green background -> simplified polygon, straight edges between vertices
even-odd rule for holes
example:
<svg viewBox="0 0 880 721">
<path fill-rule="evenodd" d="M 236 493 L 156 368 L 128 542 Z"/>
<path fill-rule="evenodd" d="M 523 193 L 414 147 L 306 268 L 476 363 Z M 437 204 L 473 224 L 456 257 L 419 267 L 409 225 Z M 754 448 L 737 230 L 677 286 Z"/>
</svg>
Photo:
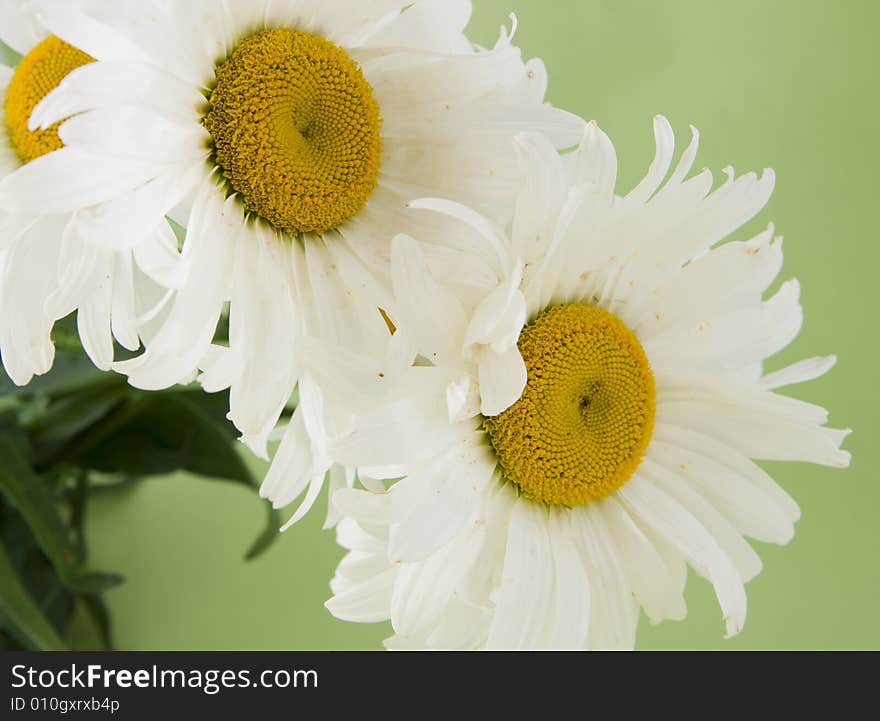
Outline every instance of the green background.
<svg viewBox="0 0 880 721">
<path fill-rule="evenodd" d="M 703 138 L 697 165 L 718 170 L 731 163 L 741 172 L 771 166 L 778 172 L 777 191 L 769 206 L 746 232 L 773 222 L 786 238 L 785 276 L 801 279 L 807 323 L 797 341 L 769 365 L 812 355 L 837 353 L 841 361 L 831 375 L 792 392 L 832 409 L 832 425 L 857 429 L 845 445 L 855 455 L 851 470 L 842 471 L 799 464 L 774 464 L 771 471 L 801 504 L 804 513 L 793 542 L 785 549 L 759 544 L 766 569 L 749 586 L 749 616 L 744 632 L 725 642 L 720 612 L 707 582 L 692 576 L 687 591 L 689 614 L 686 621 L 639 628 L 639 646 L 645 649 L 880 648 L 877 512 L 880 492 L 872 471 L 879 459 L 870 436 L 878 427 L 876 379 L 877 203 L 874 196 L 880 155 L 875 137 L 878 113 L 876 28 L 880 27 L 880 3 L 869 0 L 715 0 L 476 0 L 471 36 L 482 44 L 491 44 L 510 10 L 519 14 L 518 41 L 527 56 L 543 56 L 550 73 L 549 100 L 600 123 L 619 149 L 621 190 L 633 186 L 653 156 L 652 115 L 663 112 L 677 130 L 680 150 L 689 139 L 688 123 L 698 126 Z M 93 567 L 122 570 L 128 582 L 108 595 L 121 649 L 376 649 L 389 631 L 387 624 L 357 625 L 335 621 L 323 607 L 335 563 L 342 557 L 331 532 L 321 532 L 322 507 L 284 535 L 265 556 L 244 564 L 242 554 L 264 521 L 260 500 L 240 488 L 176 475 L 96 497 L 88 512 Z"/>
</svg>

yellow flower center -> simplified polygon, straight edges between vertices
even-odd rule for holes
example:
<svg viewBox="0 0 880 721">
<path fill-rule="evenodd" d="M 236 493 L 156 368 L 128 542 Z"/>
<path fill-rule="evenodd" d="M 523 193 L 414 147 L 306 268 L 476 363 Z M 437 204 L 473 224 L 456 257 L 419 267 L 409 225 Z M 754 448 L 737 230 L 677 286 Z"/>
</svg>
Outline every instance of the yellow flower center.
<svg viewBox="0 0 880 721">
<path fill-rule="evenodd" d="M 549 309 L 522 330 L 518 344 L 527 369 L 527 383 L 521 398 L 503 413 L 483 421 L 505 475 L 528 497 L 540 502 L 571 507 L 597 500 L 620 488 L 634 473 L 650 440 L 655 414 L 655 392 L 653 375 L 646 356 L 636 336 L 615 316 L 605 310 L 583 304 L 568 304 Z"/>
<path fill-rule="evenodd" d="M 61 121 L 44 130 L 28 131 L 28 121 L 35 106 L 59 84 L 72 70 L 94 61 L 92 57 L 55 36 L 49 36 L 31 49 L 16 67 L 8 87 L 4 103 L 4 108 L 6 123 L 12 145 L 22 162 L 26 163 L 64 146 L 57 132 Z"/>
<path fill-rule="evenodd" d="M 209 98 L 210 108 L 203 121 L 213 140 L 215 161 L 233 190 L 239 193 L 247 210 L 268 221 L 277 228 L 290 233 L 321 232 L 337 227 L 361 210 L 375 186 L 380 163 L 381 143 L 379 108 L 358 64 L 337 46 L 323 38 L 292 29 L 272 29 L 247 37 L 216 69 L 216 85 Z"/>
</svg>

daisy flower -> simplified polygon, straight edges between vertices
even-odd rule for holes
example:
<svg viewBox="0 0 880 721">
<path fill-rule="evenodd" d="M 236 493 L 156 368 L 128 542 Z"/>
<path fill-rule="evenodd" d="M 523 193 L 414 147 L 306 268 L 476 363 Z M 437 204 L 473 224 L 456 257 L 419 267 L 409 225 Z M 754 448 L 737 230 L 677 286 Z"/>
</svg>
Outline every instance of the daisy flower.
<svg viewBox="0 0 880 721">
<path fill-rule="evenodd" d="M 338 527 L 339 542 L 349 550 L 333 581 L 329 609 L 339 618 L 356 621 L 391 620 L 396 633 L 387 643 L 391 648 L 633 648 L 640 608 L 652 622 L 684 618 L 686 566 L 712 582 L 729 636 L 740 632 L 747 616 L 744 584 L 761 570 L 761 561 L 744 537 L 780 544 L 790 541 L 799 506 L 752 459 L 803 461 L 844 468 L 851 457 L 839 448 L 847 432 L 826 427 L 825 409 L 777 393 L 779 388 L 815 378 L 831 368 L 835 358 L 813 358 L 765 375 L 761 363 L 794 340 L 803 322 L 797 281 L 784 282 L 768 300 L 762 299 L 782 266 L 782 247 L 771 226 L 750 240 L 717 244 L 758 213 L 772 195 L 774 173 L 733 175 L 716 189 L 708 169 L 688 178 L 698 146 L 698 132 L 673 169 L 673 132 L 664 117 L 655 118 L 656 155 L 643 181 L 623 197 L 615 195 L 617 161 L 613 144 L 591 123 L 577 152 L 561 158 L 541 136 L 523 135 L 515 140 L 526 179 L 509 235 L 479 213 L 445 200 L 423 200 L 412 207 L 459 219 L 461 244 L 473 247 L 472 263 L 453 284 L 435 274 L 426 245 L 403 235 L 394 240 L 392 263 L 395 299 L 388 311 L 416 365 L 397 374 L 386 401 L 356 421 L 353 432 L 333 449 L 338 459 L 364 468 L 370 477 L 401 478 L 382 494 L 343 488 L 333 499 L 346 518 Z M 360 386 L 379 397 L 381 384 L 364 378 Z"/>
<path fill-rule="evenodd" d="M 108 370 L 113 360 L 113 337 L 128 350 L 138 350 L 141 336 L 149 333 L 152 321 L 160 315 L 163 293 L 158 283 L 173 285 L 180 276 L 177 241 L 169 225 L 163 222 L 135 235 L 125 248 L 116 249 L 95 243 L 77 230 L 77 212 L 99 213 L 103 210 L 65 202 L 63 209 L 36 201 L 27 203 L 10 203 L 0 209 L 0 354 L 9 377 L 20 386 L 28 383 L 33 376 L 48 372 L 55 360 L 51 332 L 55 321 L 76 310 L 80 337 L 87 353 L 98 367 Z M 57 123 L 34 130 L 28 124 L 32 109 L 72 71 L 93 61 L 89 55 L 46 31 L 27 4 L 14 0 L 0 0 L 0 39 L 23 57 L 15 68 L 0 66 L 0 183 L 13 190 L 19 181 L 48 161 L 50 165 L 74 152 L 64 148 L 64 128 Z M 86 176 L 63 178 L 69 189 L 88 181 Z"/>
<path fill-rule="evenodd" d="M 41 128 L 70 115 L 63 138 L 76 156 L 45 161 L 13 187 L 0 185 L 0 201 L 34 208 L 48 195 L 60 207 L 100 198 L 113 208 L 78 216 L 80 228 L 110 244 L 123 243 L 133 229 L 157 223 L 167 212 L 188 228 L 182 253 L 189 271 L 164 324 L 141 356 L 116 365 L 137 388 L 158 389 L 199 377 L 208 391 L 231 388 L 230 417 L 251 449 L 265 457 L 268 439 L 299 381 L 299 404 L 262 491 L 277 505 L 289 503 L 308 488 L 307 503 L 317 494 L 331 461 L 326 454 L 327 439 L 344 430 L 348 413 L 323 400 L 323 387 L 302 377 L 303 338 L 317 337 L 360 354 L 386 345 L 389 330 L 379 309 L 390 303 L 389 259 L 392 236 L 403 231 L 432 241 L 451 270 L 460 251 L 443 243 L 451 223 L 407 213 L 405 201 L 430 194 L 452 197 L 498 220 L 510 216 L 518 168 L 509 147 L 517 131 L 545 131 L 557 148 L 575 146 L 583 132 L 583 121 L 544 103 L 547 76 L 540 61 L 524 62 L 505 28 L 493 49 L 475 48 L 462 34 L 472 10 L 467 0 L 212 0 L 113 2 L 90 0 L 87 4 L 45 3 L 45 23 L 100 61 L 76 71 L 36 108 L 30 124 Z M 79 190 L 56 181 L 83 173 L 95 161 L 105 169 L 103 176 Z M 228 346 L 213 343 L 217 322 L 228 302 L 230 329 Z"/>
</svg>

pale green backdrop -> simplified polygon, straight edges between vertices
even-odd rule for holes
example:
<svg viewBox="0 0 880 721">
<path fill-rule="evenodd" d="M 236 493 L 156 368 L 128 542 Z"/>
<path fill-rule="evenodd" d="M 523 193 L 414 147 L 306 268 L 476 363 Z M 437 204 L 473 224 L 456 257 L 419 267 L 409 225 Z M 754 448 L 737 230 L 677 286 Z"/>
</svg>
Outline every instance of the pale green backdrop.
<svg viewBox="0 0 880 721">
<path fill-rule="evenodd" d="M 651 117 L 658 112 L 668 116 L 685 144 L 689 122 L 701 128 L 703 142 L 698 164 L 719 170 L 729 163 L 742 171 L 772 166 L 778 173 L 777 193 L 753 228 L 772 219 L 786 238 L 785 276 L 801 279 L 806 317 L 804 332 L 779 361 L 835 352 L 841 361 L 831 376 L 795 391 L 832 409 L 833 424 L 857 429 L 846 445 L 856 458 L 849 472 L 792 464 L 771 469 L 804 509 L 795 540 L 786 548 L 760 546 L 766 569 L 749 587 L 749 617 L 743 634 L 725 642 L 721 617 L 707 582 L 691 577 L 687 595 L 690 611 L 686 621 L 639 629 L 640 648 L 880 648 L 877 515 L 880 497 L 873 466 L 880 460 L 871 434 L 880 429 L 877 406 L 877 175 L 880 162 L 877 139 L 880 3 L 872 0 L 656 0 L 476 0 L 472 36 L 489 45 L 510 10 L 519 13 L 518 42 L 528 56 L 543 56 L 550 71 L 550 100 L 599 122 L 618 146 L 623 189 L 636 182 L 652 157 Z M 266 556 L 251 564 L 242 563 L 242 553 L 263 522 L 261 501 L 236 487 L 173 476 L 95 500 L 90 509 L 90 537 L 94 567 L 123 571 L 128 583 L 109 594 L 120 646 L 129 649 L 372 649 L 390 632 L 386 625 L 359 626 L 335 621 L 322 606 L 335 562 L 341 556 L 331 533 L 321 532 L 318 512 L 287 533 Z"/>
</svg>

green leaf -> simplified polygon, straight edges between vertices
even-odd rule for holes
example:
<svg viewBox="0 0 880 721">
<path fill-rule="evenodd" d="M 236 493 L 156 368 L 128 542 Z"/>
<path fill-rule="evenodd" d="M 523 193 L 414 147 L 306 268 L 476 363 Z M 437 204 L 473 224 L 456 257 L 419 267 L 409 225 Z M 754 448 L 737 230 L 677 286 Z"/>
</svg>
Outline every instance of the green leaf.
<svg viewBox="0 0 880 721">
<path fill-rule="evenodd" d="M 80 594 L 97 594 L 102 593 L 124 583 L 124 576 L 116 573 L 98 572 L 87 571 L 80 573 L 67 584 Z"/>
<path fill-rule="evenodd" d="M 53 498 L 41 478 L 34 473 L 17 448 L 6 437 L 0 437 L 0 491 L 9 503 L 19 511 L 26 521 L 40 547 L 52 561 L 60 576 L 64 576 L 78 566 L 78 560 L 67 530 L 60 517 Z"/>
<path fill-rule="evenodd" d="M 258 486 L 258 482 L 236 448 L 238 432 L 226 418 L 229 400 L 226 393 L 208 394 L 200 389 L 184 389 L 156 393 L 142 394 L 128 400 L 125 405 L 110 414 L 79 442 L 73 460 L 92 470 L 128 476 L 158 475 L 180 470 L 211 478 L 239 483 L 254 491 Z M 264 552 L 279 535 L 280 515 L 266 503 L 267 526 L 245 554 L 249 561 Z"/>
<path fill-rule="evenodd" d="M 28 592 L 17 575 L 4 547 L 0 544 L 0 611 L 4 624 L 15 637 L 25 646 L 39 650 L 66 650 L 67 646 L 61 639 Z"/>
<path fill-rule="evenodd" d="M 75 459 L 89 468 L 107 473 L 123 473 L 141 475 L 156 475 L 182 470 L 214 478 L 238 482 L 253 488 L 255 484 L 253 476 L 234 446 L 235 430 L 222 416 L 211 412 L 205 404 L 203 392 L 185 390 L 140 395 L 95 427 L 93 438 L 86 437 Z M 225 411 L 226 405 L 221 399 L 219 405 Z"/>
<path fill-rule="evenodd" d="M 101 643 L 106 650 L 112 650 L 115 646 L 113 638 L 112 623 L 108 607 L 101 597 L 97 595 L 86 595 L 81 598 L 83 606 L 95 625 Z"/>
<path fill-rule="evenodd" d="M 12 506 L 16 508 L 25 520 L 39 546 L 49 559 L 62 582 L 72 590 L 91 593 L 111 587 L 121 581 L 119 576 L 82 571 L 81 560 L 68 529 L 62 520 L 53 497 L 42 478 L 34 473 L 22 455 L 20 450 L 8 437 L 0 437 L 0 492 Z"/>
<path fill-rule="evenodd" d="M 130 395 L 131 389 L 124 385 L 114 384 L 82 391 L 56 400 L 48 405 L 43 412 L 36 415 L 26 424 L 38 467 L 51 466 L 75 445 L 78 438 L 104 419 Z"/>
<path fill-rule="evenodd" d="M 254 560 L 267 550 L 280 536 L 280 528 L 282 524 L 279 512 L 273 508 L 269 502 L 265 502 L 264 506 L 266 510 L 267 519 L 265 528 L 255 540 L 247 551 L 244 557 L 246 561 Z"/>
</svg>

